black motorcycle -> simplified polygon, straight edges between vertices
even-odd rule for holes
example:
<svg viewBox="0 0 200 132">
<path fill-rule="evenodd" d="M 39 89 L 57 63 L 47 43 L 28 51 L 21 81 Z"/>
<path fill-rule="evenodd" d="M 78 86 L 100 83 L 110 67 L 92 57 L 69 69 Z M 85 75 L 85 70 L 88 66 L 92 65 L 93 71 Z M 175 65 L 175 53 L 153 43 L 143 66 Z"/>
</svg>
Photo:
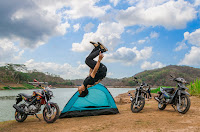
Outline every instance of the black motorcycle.
<svg viewBox="0 0 200 132">
<path fill-rule="evenodd" d="M 162 92 L 158 92 L 159 96 L 154 97 L 155 100 L 158 101 L 158 107 L 160 110 L 164 110 L 169 103 L 176 111 L 175 106 L 176 106 L 178 112 L 184 114 L 189 110 L 191 104 L 190 102 L 190 98 L 187 96 L 191 95 L 185 91 L 189 89 L 184 85 L 187 83 L 184 78 L 176 78 L 171 75 L 170 75 L 172 78 L 172 80 L 178 82 L 176 91 L 174 88 L 167 88 L 161 87 L 160 90 Z"/>
<path fill-rule="evenodd" d="M 148 84 L 144 83 L 145 82 L 140 83 L 137 81 L 137 77 L 134 77 L 134 81 L 140 85 L 139 89 L 138 87 L 137 89 L 136 87 L 135 96 L 134 98 L 131 93 L 129 93 L 131 104 L 131 110 L 133 113 L 137 113 L 141 111 L 143 108 L 145 104 L 145 101 L 144 94 L 146 94 L 146 91 L 144 90 L 143 89 L 144 86 L 148 86 Z"/>
<path fill-rule="evenodd" d="M 43 116 L 44 120 L 48 123 L 52 123 L 56 121 L 58 119 L 60 111 L 58 106 L 56 103 L 50 102 L 50 100 L 53 96 L 53 92 L 51 91 L 49 87 L 42 87 L 37 80 L 34 80 L 34 82 L 38 82 L 39 86 L 40 87 L 44 89 L 36 90 L 35 92 L 34 90 L 32 95 L 28 95 L 23 93 L 18 94 L 17 98 L 16 99 L 16 104 L 15 104 L 12 106 L 16 109 L 15 116 L 16 121 L 21 122 L 22 122 L 26 119 L 28 115 L 36 115 L 36 116 L 40 121 L 40 119 L 37 115 L 38 112 L 41 111 L 41 106 L 44 105 L 45 105 L 44 109 L 43 110 Z M 25 100 L 21 103 L 19 103 L 23 100 Z"/>
</svg>

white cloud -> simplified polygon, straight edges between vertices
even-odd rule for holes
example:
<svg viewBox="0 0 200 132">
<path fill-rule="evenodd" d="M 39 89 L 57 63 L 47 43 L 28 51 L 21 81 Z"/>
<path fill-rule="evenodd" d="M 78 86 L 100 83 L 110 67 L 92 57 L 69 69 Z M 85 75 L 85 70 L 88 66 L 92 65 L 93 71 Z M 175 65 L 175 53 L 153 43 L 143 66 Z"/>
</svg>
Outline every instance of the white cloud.
<svg viewBox="0 0 200 132">
<path fill-rule="evenodd" d="M 73 24 L 74 32 L 77 32 L 79 30 L 80 26 L 80 24 L 75 24 L 74 26 Z"/>
<path fill-rule="evenodd" d="M 195 0 L 195 1 L 194 5 L 197 6 L 199 6 L 200 4 L 200 0 Z"/>
<path fill-rule="evenodd" d="M 115 6 L 121 1 L 119 0 L 109 0 L 111 4 L 112 2 L 114 5 Z"/>
<path fill-rule="evenodd" d="M 199 38 L 200 34 L 200 29 L 196 29 L 195 31 L 191 33 L 187 32 L 184 33 L 184 40 L 189 41 L 187 42 L 193 45 L 200 46 L 200 36 Z"/>
<path fill-rule="evenodd" d="M 66 33 L 66 29 L 70 27 L 70 26 L 67 21 L 63 21 L 62 19 L 62 15 L 57 13 L 56 10 L 58 9 L 56 5 L 54 8 L 51 4 L 51 9 L 49 4 L 53 2 L 46 1 L 46 5 L 39 1 L 40 0 L 30 1 L 22 0 L 20 1 L 7 2 L 5 1 L 0 1 L 0 10 L 1 8 L 0 19 L 1 27 L 0 38 L 5 38 L 15 42 L 17 41 L 22 47 L 33 48 L 37 47 L 44 44 L 48 41 L 48 39 L 54 36 L 63 35 Z M 58 7 L 63 7 L 63 5 Z"/>
<path fill-rule="evenodd" d="M 138 25 L 153 26 L 162 26 L 168 29 L 182 29 L 186 27 L 187 22 L 191 21 L 196 18 L 197 13 L 195 10 L 194 6 L 188 2 L 183 0 L 176 0 L 178 1 L 172 0 L 169 1 L 165 0 L 158 0 L 160 1 L 155 0 L 151 1 L 147 0 L 140 0 L 142 1 L 137 1 L 134 6 L 129 7 L 125 10 L 120 10 L 117 17 L 117 20 L 121 23 L 126 26 Z"/>
<path fill-rule="evenodd" d="M 100 23 L 96 32 L 94 33 L 92 32 L 84 34 L 83 39 L 81 43 L 73 43 L 72 46 L 72 51 L 81 52 L 86 51 L 92 49 L 93 46 L 88 42 L 91 41 L 98 42 L 96 41 L 102 42 L 106 47 L 107 45 L 108 49 L 112 51 L 115 47 L 118 43 L 119 45 L 121 34 L 123 33 L 124 29 L 124 28 L 121 24 L 113 22 L 111 23 Z"/>
<path fill-rule="evenodd" d="M 85 0 L 80 2 L 80 0 L 69 0 L 68 3 L 68 7 L 69 5 L 70 9 L 65 11 L 66 16 L 72 19 L 77 19 L 83 17 L 90 17 L 95 18 L 100 17 L 104 15 L 105 15 L 106 11 L 110 9 L 112 7 L 109 5 L 102 6 L 100 7 L 95 5 L 101 0 Z"/>
<path fill-rule="evenodd" d="M 7 62 L 11 61 L 9 62 L 16 61 L 14 60 L 20 59 L 20 58 L 24 52 L 24 50 L 20 50 L 17 46 L 16 47 L 14 43 L 7 39 L 0 39 L 0 62 Z"/>
<path fill-rule="evenodd" d="M 150 37 L 151 38 L 158 38 L 159 37 L 159 33 L 158 33 L 154 31 L 155 32 L 151 32 Z"/>
<path fill-rule="evenodd" d="M 141 44 L 145 43 L 146 42 L 145 38 L 144 40 L 138 40 L 138 43 Z"/>
<path fill-rule="evenodd" d="M 133 30 L 128 29 L 126 32 L 131 34 L 134 35 L 141 32 L 145 29 L 145 26 L 140 26 L 142 27 L 137 28 L 139 29 Z"/>
<path fill-rule="evenodd" d="M 196 66 L 194 65 L 199 66 L 200 64 L 200 58 L 199 60 L 200 52 L 200 47 L 198 47 L 192 46 L 190 51 L 187 55 L 186 53 L 185 56 L 183 60 L 178 64 L 183 65 L 189 65 L 192 66 L 190 65 Z"/>
<path fill-rule="evenodd" d="M 179 42 L 175 45 L 179 45 L 173 50 L 175 51 L 179 51 L 185 49 L 187 49 L 188 48 L 184 41 L 180 42 Z"/>
<path fill-rule="evenodd" d="M 152 53 L 152 47 L 143 47 L 145 48 L 141 50 L 137 50 L 137 48 L 136 47 L 130 48 L 122 47 L 118 49 L 117 50 L 117 51 L 113 53 L 105 54 L 105 58 L 104 61 L 107 62 L 121 62 L 126 65 L 133 65 L 141 60 L 145 60 L 151 57 Z"/>
<path fill-rule="evenodd" d="M 90 32 L 91 30 L 94 26 L 94 24 L 90 22 L 91 23 L 86 24 L 84 28 L 85 33 L 86 32 Z"/>
<path fill-rule="evenodd" d="M 108 77 L 112 77 L 114 74 L 112 72 L 108 72 L 106 76 Z"/>
<path fill-rule="evenodd" d="M 157 68 L 161 68 L 165 66 L 167 65 L 162 64 L 162 63 L 157 61 L 153 63 L 151 63 L 147 61 L 146 61 L 141 65 L 141 69 L 146 70 L 154 69 Z"/>
<path fill-rule="evenodd" d="M 14 42 L 18 41 L 21 47 L 31 48 L 35 48 L 48 42 L 51 37 L 58 36 L 66 34 L 66 29 L 70 27 L 68 21 L 70 18 L 74 19 L 84 17 L 90 17 L 95 18 L 99 17 L 104 16 L 107 10 L 111 8 L 109 5 L 102 6 L 100 7 L 96 5 L 100 0 L 85 0 L 80 2 L 79 0 L 56 0 L 58 1 L 52 0 L 36 0 L 32 1 L 22 0 L 20 1 L 7 2 L 5 1 L 0 1 L 0 10 L 1 8 L 0 19 L 1 27 L 0 38 L 4 38 L 9 39 Z M 75 30 L 76 32 L 78 29 L 78 25 L 76 25 Z"/>
<path fill-rule="evenodd" d="M 159 33 L 155 32 L 151 32 L 149 36 L 148 36 L 143 39 L 139 40 L 136 42 L 132 42 L 132 44 L 140 44 L 147 43 L 152 39 L 158 38 L 159 37 Z"/>
<path fill-rule="evenodd" d="M 46 72 L 52 73 L 58 75 L 60 75 L 62 78 L 67 79 L 80 79 L 84 78 L 89 74 L 89 70 L 88 66 L 84 64 L 80 64 L 77 66 L 76 67 L 69 64 L 68 63 L 60 64 L 55 63 L 51 62 L 36 62 L 32 59 L 31 59 L 26 62 L 25 63 L 26 67 L 30 70 L 37 69 L 37 70 L 45 73 Z"/>
</svg>

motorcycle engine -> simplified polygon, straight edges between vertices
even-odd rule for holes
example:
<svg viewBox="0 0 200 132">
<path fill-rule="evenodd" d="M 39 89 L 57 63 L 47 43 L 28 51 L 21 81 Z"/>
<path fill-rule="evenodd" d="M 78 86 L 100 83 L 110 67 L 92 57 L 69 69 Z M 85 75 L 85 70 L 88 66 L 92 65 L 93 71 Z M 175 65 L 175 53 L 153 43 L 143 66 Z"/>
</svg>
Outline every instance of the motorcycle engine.
<svg viewBox="0 0 200 132">
<path fill-rule="evenodd" d="M 42 106 L 38 103 L 34 104 L 36 105 L 30 105 L 28 108 L 28 113 L 36 113 L 40 111 L 41 110 L 40 106 Z"/>
</svg>

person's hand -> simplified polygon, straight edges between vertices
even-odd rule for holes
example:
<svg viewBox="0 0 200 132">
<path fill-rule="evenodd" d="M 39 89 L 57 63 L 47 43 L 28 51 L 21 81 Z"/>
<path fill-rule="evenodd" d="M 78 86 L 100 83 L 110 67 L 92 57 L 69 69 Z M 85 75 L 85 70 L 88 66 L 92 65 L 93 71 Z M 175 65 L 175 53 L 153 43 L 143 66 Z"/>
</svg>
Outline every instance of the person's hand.
<svg viewBox="0 0 200 132">
<path fill-rule="evenodd" d="M 104 56 L 101 52 L 100 50 L 99 55 L 99 61 L 101 61 L 102 60 Z"/>
</svg>

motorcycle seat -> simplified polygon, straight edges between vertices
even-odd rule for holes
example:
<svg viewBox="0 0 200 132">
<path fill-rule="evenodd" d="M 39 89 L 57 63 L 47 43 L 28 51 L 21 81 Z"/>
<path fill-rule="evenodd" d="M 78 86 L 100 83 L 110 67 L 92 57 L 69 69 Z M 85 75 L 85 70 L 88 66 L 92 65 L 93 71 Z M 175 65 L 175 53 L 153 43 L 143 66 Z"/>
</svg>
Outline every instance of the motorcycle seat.
<svg viewBox="0 0 200 132">
<path fill-rule="evenodd" d="M 26 97 L 24 98 L 31 99 L 32 97 L 32 95 L 24 94 L 25 93 L 20 93 L 20 95 Z"/>
<path fill-rule="evenodd" d="M 168 88 L 162 87 L 163 90 L 169 93 L 170 93 L 174 92 L 174 88 Z"/>
</svg>

